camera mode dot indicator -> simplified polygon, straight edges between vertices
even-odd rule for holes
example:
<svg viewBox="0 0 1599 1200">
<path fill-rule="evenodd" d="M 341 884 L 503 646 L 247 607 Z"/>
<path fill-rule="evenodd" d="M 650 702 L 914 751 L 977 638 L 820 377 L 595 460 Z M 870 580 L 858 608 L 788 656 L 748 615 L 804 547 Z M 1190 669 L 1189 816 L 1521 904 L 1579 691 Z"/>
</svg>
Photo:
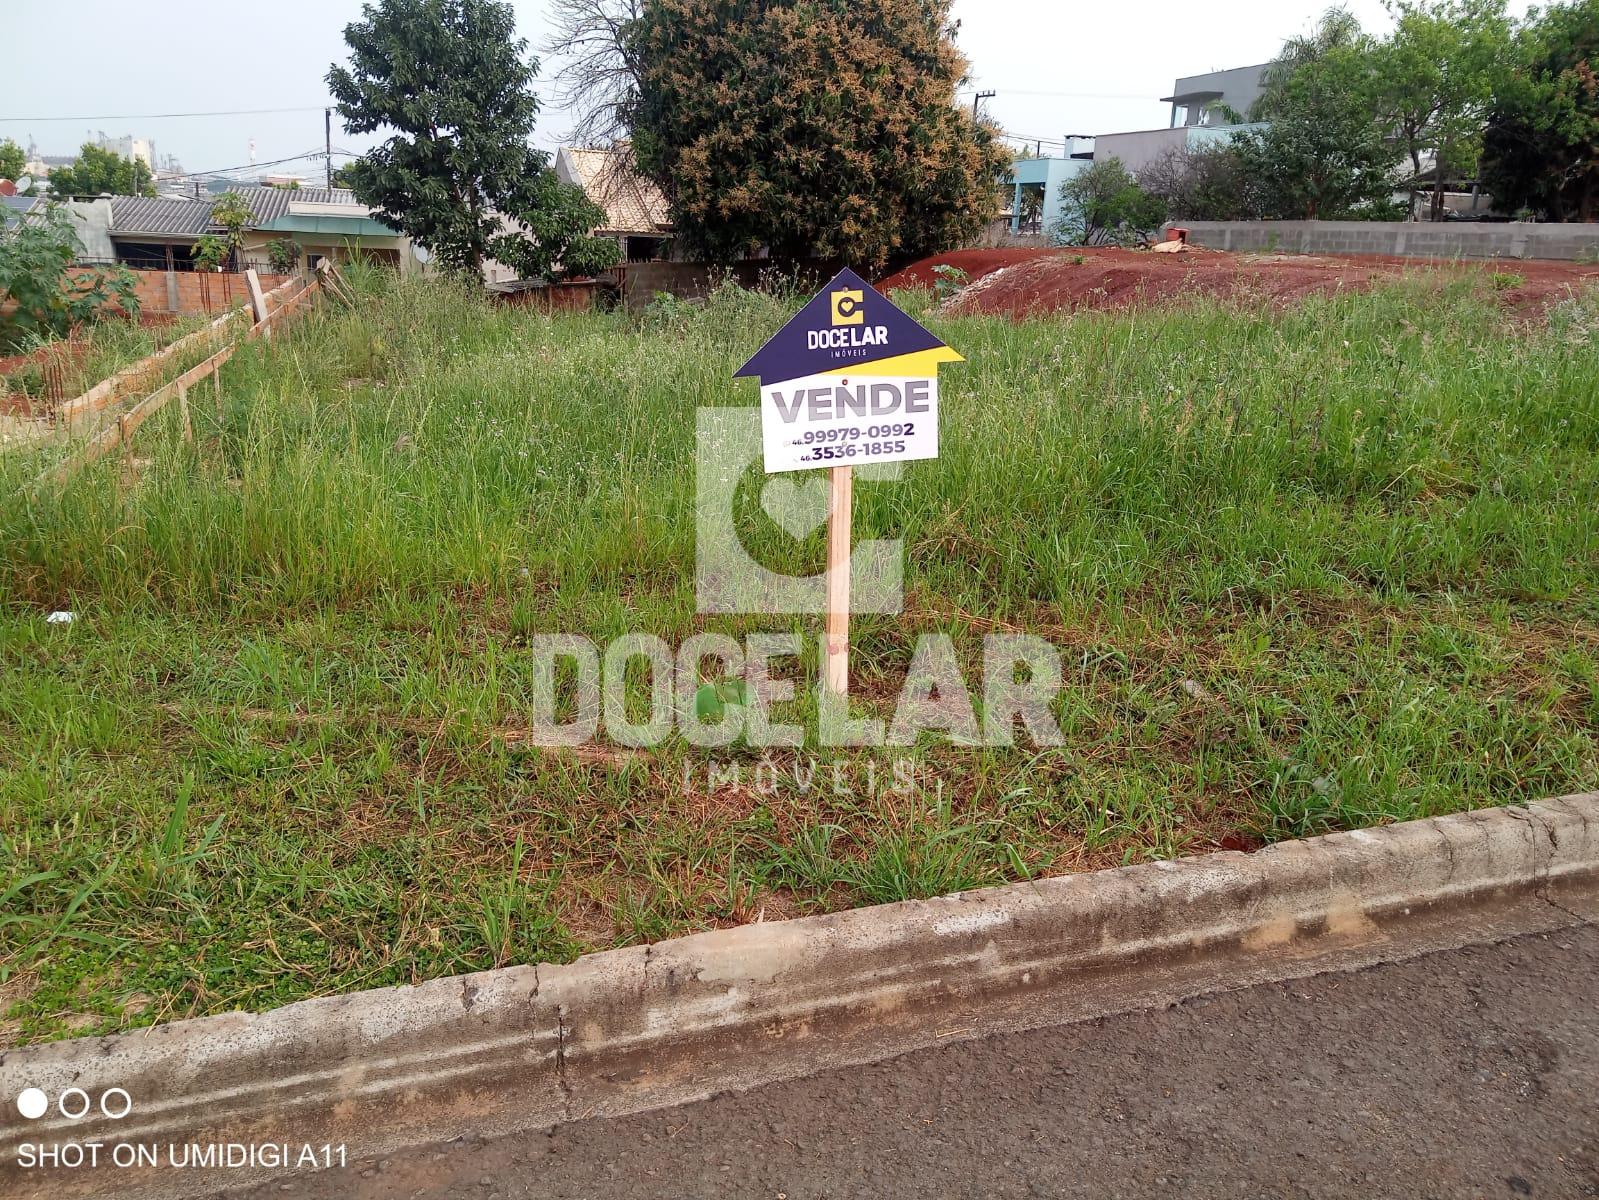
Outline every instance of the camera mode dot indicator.
<svg viewBox="0 0 1599 1200">
<path fill-rule="evenodd" d="M 42 1089 L 35 1087 L 30 1087 L 25 1089 L 18 1095 L 16 1103 L 19 1112 L 25 1119 L 32 1120 L 43 1116 L 49 1105 L 49 1097 Z"/>
</svg>

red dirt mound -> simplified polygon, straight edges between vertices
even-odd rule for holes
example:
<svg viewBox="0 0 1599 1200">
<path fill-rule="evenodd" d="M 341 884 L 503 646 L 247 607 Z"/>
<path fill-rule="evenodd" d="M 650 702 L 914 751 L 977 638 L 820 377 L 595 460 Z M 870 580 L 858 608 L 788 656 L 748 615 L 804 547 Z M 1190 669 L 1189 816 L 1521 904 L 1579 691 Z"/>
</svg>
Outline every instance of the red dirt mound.
<svg viewBox="0 0 1599 1200">
<path fill-rule="evenodd" d="M 947 264 L 965 271 L 969 281 L 945 306 L 951 313 L 1023 316 L 1064 310 L 1105 309 L 1174 302 L 1203 297 L 1236 298 L 1283 304 L 1314 294 L 1370 287 L 1374 282 L 1419 272 L 1481 273 L 1485 278 L 1497 274 L 1507 306 L 1537 313 L 1588 281 L 1599 282 L 1599 267 L 1547 261 L 1530 261 L 1432 264 L 1419 260 L 1371 256 L 1320 256 L 1273 254 L 1236 254 L 1193 247 L 1182 253 L 1102 248 L 1075 250 L 1005 249 L 960 250 L 922 260 L 879 282 L 880 289 L 934 285 L 934 267 Z"/>
</svg>

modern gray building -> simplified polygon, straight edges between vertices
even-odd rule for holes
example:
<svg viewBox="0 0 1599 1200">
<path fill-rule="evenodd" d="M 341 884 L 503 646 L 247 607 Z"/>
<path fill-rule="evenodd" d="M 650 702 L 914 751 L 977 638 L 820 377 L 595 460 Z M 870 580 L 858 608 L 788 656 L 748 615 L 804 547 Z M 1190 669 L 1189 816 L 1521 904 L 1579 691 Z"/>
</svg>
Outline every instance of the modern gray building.
<svg viewBox="0 0 1599 1200">
<path fill-rule="evenodd" d="M 1249 112 L 1262 90 L 1262 79 L 1269 64 L 1260 64 L 1176 79 L 1172 94 L 1160 100 L 1172 104 L 1169 127 L 1100 135 L 1095 140 L 1094 158 L 1097 162 L 1117 158 L 1133 174 L 1175 152 L 1196 149 L 1210 143 L 1227 141 L 1235 133 L 1252 127 L 1248 122 Z"/>
<path fill-rule="evenodd" d="M 1239 120 L 1248 121 L 1251 109 L 1263 90 L 1263 77 L 1270 64 L 1258 64 L 1176 79 L 1173 94 L 1160 100 L 1172 104 L 1170 127 L 1236 124 L 1222 110 L 1227 109 L 1238 114 Z"/>
</svg>

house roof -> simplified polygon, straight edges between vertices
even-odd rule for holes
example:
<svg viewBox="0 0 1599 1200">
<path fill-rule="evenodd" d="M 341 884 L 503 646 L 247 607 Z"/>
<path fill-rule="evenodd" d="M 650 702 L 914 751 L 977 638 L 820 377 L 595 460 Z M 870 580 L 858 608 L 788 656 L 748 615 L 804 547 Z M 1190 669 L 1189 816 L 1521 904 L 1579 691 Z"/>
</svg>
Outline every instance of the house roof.
<svg viewBox="0 0 1599 1200">
<path fill-rule="evenodd" d="M 116 235 L 200 236 L 217 227 L 211 219 L 211 210 L 218 197 L 212 196 L 197 200 L 120 196 L 111 197 L 112 212 L 111 232 Z M 255 217 L 246 228 L 263 228 L 289 213 L 291 204 L 351 205 L 358 203 L 349 189 L 306 188 L 292 189 L 256 187 L 241 187 L 234 190 L 244 197 Z"/>
<path fill-rule="evenodd" d="M 314 204 L 353 205 L 359 203 L 350 189 L 303 186 L 299 188 L 243 187 L 232 189 L 243 195 L 255 211 L 259 222 L 267 222 L 287 212 L 291 204 Z"/>
<path fill-rule="evenodd" d="M 0 196 L 0 216 L 6 228 L 18 223 L 29 213 L 37 207 L 43 207 L 46 202 L 42 197 L 20 195 Z"/>
<path fill-rule="evenodd" d="M 559 153 L 565 160 L 573 179 L 606 214 L 605 223 L 593 232 L 655 235 L 670 230 L 671 222 L 665 198 L 655 184 L 634 171 L 627 152 L 611 149 L 562 148 Z"/>
<path fill-rule="evenodd" d="M 211 203 L 207 201 L 166 199 L 130 196 L 114 196 L 110 198 L 112 210 L 111 232 L 118 234 L 192 235 L 198 237 L 213 227 L 210 216 Z"/>
</svg>

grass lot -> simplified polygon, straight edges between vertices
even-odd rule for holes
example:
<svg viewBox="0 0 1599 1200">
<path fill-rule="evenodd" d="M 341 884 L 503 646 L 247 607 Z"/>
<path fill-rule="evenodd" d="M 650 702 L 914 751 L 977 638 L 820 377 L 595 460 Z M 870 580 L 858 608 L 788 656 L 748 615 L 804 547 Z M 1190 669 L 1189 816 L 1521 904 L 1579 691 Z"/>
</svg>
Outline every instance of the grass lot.
<svg viewBox="0 0 1599 1200">
<path fill-rule="evenodd" d="M 75 343 L 83 348 L 80 353 L 64 356 L 64 380 L 65 400 L 75 398 L 106 377 L 209 323 L 217 314 L 186 314 L 161 324 L 142 325 L 126 319 L 107 319 L 78 333 Z M 0 382 L 0 391 L 27 396 L 43 411 L 48 393 L 43 362 L 32 362 L 15 366 Z M 28 338 L 22 346 L 0 348 L 0 354 L 21 354 L 49 345 L 64 349 L 63 342 Z M 192 364 L 186 356 L 174 366 L 185 367 Z"/>
<path fill-rule="evenodd" d="M 919 631 L 948 631 L 970 661 L 990 628 L 1040 632 L 1067 650 L 1062 749 L 965 750 L 928 738 L 914 750 L 917 788 L 870 786 L 897 751 L 823 751 L 825 783 L 709 786 L 705 766 L 740 751 L 550 752 L 525 744 L 529 633 L 651 631 L 675 645 L 696 631 L 804 630 L 814 640 L 813 618 L 699 616 L 693 599 L 695 406 L 754 403 L 753 387 L 729 376 L 795 303 L 728 291 L 702 310 L 674 304 L 638 318 L 499 310 L 446 287 L 366 276 L 361 310 L 320 315 L 230 364 L 220 413 L 197 393 L 195 447 L 178 441 L 172 412 L 140 431 L 135 464 L 111 460 L 25 503 L 26 455 L 0 464 L 0 1044 L 94 1032 L 654 939 L 703 928 L 1378 823 L 1592 787 L 1599 772 L 1599 297 L 1569 302 L 1538 326 L 1509 321 L 1488 285 L 1418 281 L 1276 313 L 1216 307 L 1033 321 L 929 319 L 970 361 L 944 370 L 943 458 L 907 468 L 902 482 L 857 484 L 856 535 L 907 539 L 907 613 L 856 619 L 854 680 L 861 709 L 887 714 Z M 750 504 L 741 515 L 746 542 L 769 566 L 819 570 L 823 536 L 792 542 Z M 70 628 L 43 623 L 55 607 L 78 611 Z"/>
</svg>

